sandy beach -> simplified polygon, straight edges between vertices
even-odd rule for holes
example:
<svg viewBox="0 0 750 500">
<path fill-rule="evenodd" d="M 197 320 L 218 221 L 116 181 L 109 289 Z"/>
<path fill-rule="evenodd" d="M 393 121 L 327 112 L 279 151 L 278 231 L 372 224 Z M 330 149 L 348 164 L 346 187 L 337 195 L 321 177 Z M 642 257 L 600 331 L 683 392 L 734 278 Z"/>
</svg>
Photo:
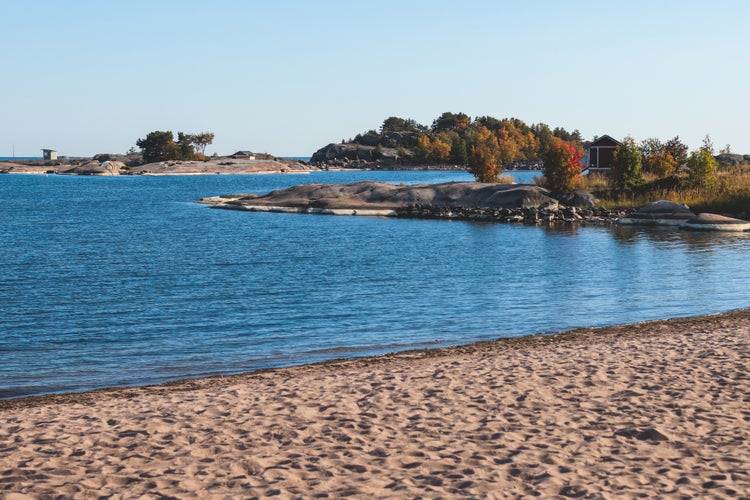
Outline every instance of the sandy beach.
<svg viewBox="0 0 750 500">
<path fill-rule="evenodd" d="M 713 498 L 750 497 L 750 311 L 577 331 L 561 334 L 288 368 L 237 376 L 212 378 L 148 387 L 0 401 L 0 498 L 247 498 L 273 496 L 281 498 L 450 498 L 454 497 L 503 498 L 528 496 L 568 498 L 689 497 Z"/>
</svg>

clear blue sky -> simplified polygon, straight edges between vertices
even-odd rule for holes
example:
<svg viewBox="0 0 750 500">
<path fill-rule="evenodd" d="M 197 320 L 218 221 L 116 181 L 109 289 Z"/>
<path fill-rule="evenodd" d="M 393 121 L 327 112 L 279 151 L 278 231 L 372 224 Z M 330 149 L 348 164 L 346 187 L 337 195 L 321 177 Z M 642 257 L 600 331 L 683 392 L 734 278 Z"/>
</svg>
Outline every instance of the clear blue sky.
<svg viewBox="0 0 750 500">
<path fill-rule="evenodd" d="M 44 146 L 72 156 L 125 151 L 151 130 L 212 131 L 217 137 L 206 153 L 228 154 L 239 148 L 290 156 L 307 156 L 322 146 L 379 126 L 387 116 L 409 117 L 427 125 L 444 111 L 517 118 L 581 131 L 585 139 L 598 135 L 670 138 L 677 134 L 693 149 L 708 132 L 717 148 L 730 144 L 734 152 L 750 153 L 750 39 L 747 35 L 750 5 L 746 0 L 525 1 L 355 0 L 196 1 L 190 0 L 0 0 L 0 65 L 0 156 L 10 156 L 14 144 L 16 156 L 37 156 Z"/>
</svg>

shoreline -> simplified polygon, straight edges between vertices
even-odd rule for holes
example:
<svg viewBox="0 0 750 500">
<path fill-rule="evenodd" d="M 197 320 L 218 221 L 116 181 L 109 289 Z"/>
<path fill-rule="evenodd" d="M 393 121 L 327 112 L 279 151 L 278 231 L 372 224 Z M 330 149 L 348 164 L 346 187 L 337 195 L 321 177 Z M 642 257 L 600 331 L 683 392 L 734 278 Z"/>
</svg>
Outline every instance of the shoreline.
<svg viewBox="0 0 750 500">
<path fill-rule="evenodd" d="M 702 315 L 670 318 L 598 327 L 583 327 L 549 334 L 545 333 L 478 341 L 454 346 L 416 349 L 396 351 L 378 355 L 341 358 L 274 368 L 263 368 L 242 373 L 183 379 L 140 386 L 106 387 L 84 391 L 44 394 L 5 399 L 0 399 L 0 411 L 22 407 L 31 407 L 52 404 L 63 404 L 88 402 L 100 396 L 113 397 L 130 397 L 134 391 L 146 393 L 162 393 L 170 391 L 189 391 L 201 388 L 216 387 L 226 384 L 239 383 L 269 374 L 283 375 L 311 368 L 335 369 L 342 366 L 382 364 L 401 359 L 442 358 L 457 354 L 475 353 L 479 351 L 505 352 L 516 349 L 539 348 L 560 343 L 584 344 L 588 342 L 597 342 L 620 337 L 638 338 L 649 334 L 637 329 L 645 327 L 662 328 L 680 326 L 702 325 L 716 321 L 739 319 L 750 321 L 750 308 Z"/>
<path fill-rule="evenodd" d="M 428 497 L 706 497 L 719 498 L 750 495 L 750 413 L 748 407 L 750 388 L 750 309 L 730 312 L 473 343 L 465 346 L 410 351 L 148 386 L 0 401 L 0 496 L 88 498 L 93 496 L 158 497 L 355 497 L 359 498 Z"/>
</svg>

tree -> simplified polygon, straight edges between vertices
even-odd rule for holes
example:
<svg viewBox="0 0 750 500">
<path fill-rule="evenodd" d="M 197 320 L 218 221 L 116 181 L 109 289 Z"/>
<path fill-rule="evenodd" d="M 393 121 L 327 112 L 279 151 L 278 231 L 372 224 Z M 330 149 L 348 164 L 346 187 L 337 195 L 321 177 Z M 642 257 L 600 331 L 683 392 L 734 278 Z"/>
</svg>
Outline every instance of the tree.
<svg viewBox="0 0 750 500">
<path fill-rule="evenodd" d="M 544 123 L 539 123 L 530 127 L 538 143 L 537 150 L 537 157 L 542 158 L 548 149 L 554 134 L 548 125 Z"/>
<path fill-rule="evenodd" d="M 383 121 L 381 128 L 381 133 L 392 132 L 426 132 L 426 127 L 418 123 L 412 119 L 405 119 L 397 117 L 390 117 Z"/>
<path fill-rule="evenodd" d="M 202 156 L 205 156 L 205 148 L 213 142 L 215 135 L 210 132 L 203 132 L 198 134 L 192 135 L 192 142 L 198 151 Z"/>
<path fill-rule="evenodd" d="M 455 114 L 451 112 L 444 112 L 442 115 L 433 121 L 431 129 L 433 133 L 436 133 L 447 130 L 464 130 L 470 125 L 470 117 L 463 113 L 459 113 Z"/>
<path fill-rule="evenodd" d="M 438 163 L 443 163 L 447 162 L 450 157 L 451 149 L 451 143 L 445 142 L 439 138 L 435 138 L 432 143 L 432 156 L 434 160 Z"/>
<path fill-rule="evenodd" d="M 487 183 L 497 182 L 502 171 L 502 167 L 500 161 L 500 148 L 496 137 L 490 130 L 480 124 L 477 128 L 477 138 L 475 144 L 472 146 L 468 161 L 468 171 L 473 174 L 477 181 Z"/>
<path fill-rule="evenodd" d="M 663 147 L 666 151 L 670 153 L 676 162 L 678 167 L 686 162 L 687 159 L 688 147 L 680 141 L 679 136 L 676 136 L 665 143 L 664 143 Z"/>
<path fill-rule="evenodd" d="M 642 182 L 641 165 L 642 167 L 642 158 L 641 153 L 636 143 L 632 137 L 627 137 L 614 149 L 613 160 L 613 172 L 615 188 L 619 191 L 629 191 Z"/>
<path fill-rule="evenodd" d="M 708 187 L 716 184 L 716 172 L 718 164 L 713 155 L 710 145 L 704 142 L 704 146 L 697 151 L 692 152 L 689 157 L 686 164 L 688 169 L 688 178 L 691 184 L 701 187 Z"/>
<path fill-rule="evenodd" d="M 174 142 L 173 132 L 169 131 L 153 131 L 148 134 L 145 139 L 137 139 L 136 144 L 142 151 L 143 159 L 144 163 L 150 163 L 164 161 L 174 159 L 176 145 Z"/>
<path fill-rule="evenodd" d="M 194 136 L 182 132 L 178 132 L 178 141 L 174 142 L 174 137 L 172 131 L 153 131 L 148 134 L 145 139 L 138 139 L 135 144 L 142 150 L 143 160 L 146 163 L 158 162 L 170 160 L 189 160 L 194 159 L 195 155 L 193 144 Z"/>
<path fill-rule="evenodd" d="M 581 159 L 584 153 L 575 145 L 558 137 L 552 137 L 549 141 L 548 146 L 542 157 L 544 166 L 543 171 L 547 186 L 551 190 L 569 191 L 574 189 L 580 178 L 582 170 Z"/>
<path fill-rule="evenodd" d="M 661 140 L 655 137 L 650 137 L 640 142 L 639 147 L 642 157 L 642 169 L 647 172 L 652 172 L 652 166 L 649 159 L 656 153 L 664 150 L 664 146 L 661 141 Z"/>
<path fill-rule="evenodd" d="M 430 139 L 427 135 L 420 135 L 417 140 L 417 145 L 415 149 L 415 159 L 417 163 L 425 164 L 429 162 L 432 155 L 432 143 Z"/>
<path fill-rule="evenodd" d="M 464 139 L 458 138 L 453 143 L 451 150 L 451 161 L 458 165 L 464 165 L 468 163 L 468 154 L 466 141 Z"/>
<path fill-rule="evenodd" d="M 649 154 L 645 162 L 648 167 L 649 171 L 661 178 L 667 177 L 673 174 L 677 168 L 677 162 L 669 151 L 663 148 L 662 148 Z"/>
<path fill-rule="evenodd" d="M 181 132 L 178 132 L 178 140 L 176 144 L 178 149 L 177 157 L 172 159 L 189 160 L 193 160 L 195 157 L 195 152 L 194 145 L 195 136 Z"/>
</svg>

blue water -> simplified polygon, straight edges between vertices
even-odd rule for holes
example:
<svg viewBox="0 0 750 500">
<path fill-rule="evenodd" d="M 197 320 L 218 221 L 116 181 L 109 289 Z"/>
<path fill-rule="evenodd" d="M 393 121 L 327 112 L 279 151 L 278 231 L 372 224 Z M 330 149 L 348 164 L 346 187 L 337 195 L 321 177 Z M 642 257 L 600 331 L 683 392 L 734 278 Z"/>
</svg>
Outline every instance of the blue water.
<svg viewBox="0 0 750 500">
<path fill-rule="evenodd" d="M 300 183 L 345 182 L 367 179 L 409 183 L 470 179 L 464 172 L 323 172 L 306 175 L 261 175 L 166 177 L 89 177 L 0 175 L 0 398 L 151 383 L 407 349 L 461 344 L 478 340 L 669 317 L 718 312 L 750 306 L 750 271 L 747 265 L 750 236 L 592 227 L 554 229 L 517 225 L 447 221 L 275 214 L 214 210 L 195 202 L 199 197 L 238 192 L 260 193 Z M 536 173 L 520 172 L 521 179 Z"/>
</svg>

